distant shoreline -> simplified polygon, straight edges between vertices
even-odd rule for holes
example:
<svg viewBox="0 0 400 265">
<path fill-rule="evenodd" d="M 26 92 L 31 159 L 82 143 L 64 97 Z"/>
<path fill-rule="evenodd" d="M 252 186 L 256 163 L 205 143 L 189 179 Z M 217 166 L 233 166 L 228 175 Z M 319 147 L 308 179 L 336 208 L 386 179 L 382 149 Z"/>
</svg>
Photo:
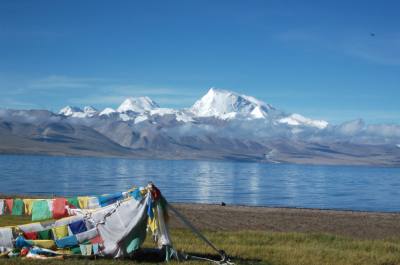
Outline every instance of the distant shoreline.
<svg viewBox="0 0 400 265">
<path fill-rule="evenodd" d="M 0 145 L 0 156 L 33 156 L 38 157 L 42 156 L 44 157 L 77 158 L 87 158 L 110 159 L 144 160 L 154 160 L 177 161 L 199 161 L 222 162 L 250 163 L 254 163 L 276 165 L 282 164 L 287 165 L 321 166 L 344 167 L 363 167 L 386 168 L 400 168 L 400 165 L 396 164 L 382 164 L 360 163 L 353 163 L 349 162 L 345 163 L 338 163 L 334 160 L 330 160 L 324 163 L 314 159 L 307 162 L 297 162 L 279 161 L 273 162 L 265 160 L 255 159 L 237 159 L 205 158 L 178 157 L 171 158 L 152 156 L 147 157 L 143 156 L 127 155 L 117 155 L 101 153 L 91 154 L 57 153 L 44 153 L 16 152 L 6 152 L 2 150 Z"/>
</svg>

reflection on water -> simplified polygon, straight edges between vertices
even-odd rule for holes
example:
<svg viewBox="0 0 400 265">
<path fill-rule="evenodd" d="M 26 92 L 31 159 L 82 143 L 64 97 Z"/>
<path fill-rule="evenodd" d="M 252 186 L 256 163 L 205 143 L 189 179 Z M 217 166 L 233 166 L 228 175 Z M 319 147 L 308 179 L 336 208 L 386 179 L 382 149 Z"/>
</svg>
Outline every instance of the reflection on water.
<svg viewBox="0 0 400 265">
<path fill-rule="evenodd" d="M 382 211 L 400 211 L 400 168 L 317 166 L 226 162 L 192 161 L 136 160 L 100 158 L 65 157 L 31 156 L 14 156 L 2 155 L 0 159 L 0 193 L 49 194 L 65 195 L 96 194 L 125 190 L 134 185 L 146 185 L 148 181 L 153 181 L 163 192 L 169 201 L 182 202 L 217 203 L 223 201 L 229 204 L 277 206 Z"/>
</svg>

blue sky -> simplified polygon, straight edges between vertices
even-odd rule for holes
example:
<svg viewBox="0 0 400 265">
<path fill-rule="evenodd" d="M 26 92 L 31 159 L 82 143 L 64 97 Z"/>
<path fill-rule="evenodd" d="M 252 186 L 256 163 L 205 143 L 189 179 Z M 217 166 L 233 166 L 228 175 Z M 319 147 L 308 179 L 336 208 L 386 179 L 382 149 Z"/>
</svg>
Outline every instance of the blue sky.
<svg viewBox="0 0 400 265">
<path fill-rule="evenodd" d="M 211 87 L 229 89 L 258 98 L 288 112 L 296 112 L 312 118 L 320 118 L 336 123 L 361 117 L 369 123 L 400 123 L 400 30 L 400 1 L 183 1 L 0 1 L 0 108 L 42 108 L 56 110 L 66 105 L 92 105 L 100 109 L 107 106 L 116 107 L 125 97 L 147 95 L 164 107 L 189 107 Z"/>
</svg>

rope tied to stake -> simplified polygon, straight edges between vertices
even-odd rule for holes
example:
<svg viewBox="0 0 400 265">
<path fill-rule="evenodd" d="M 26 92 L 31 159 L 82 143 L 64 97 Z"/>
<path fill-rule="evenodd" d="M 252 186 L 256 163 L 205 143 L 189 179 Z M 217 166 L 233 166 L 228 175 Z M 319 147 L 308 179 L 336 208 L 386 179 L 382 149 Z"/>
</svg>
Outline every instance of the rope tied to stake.
<svg viewBox="0 0 400 265">
<path fill-rule="evenodd" d="M 221 259 L 220 261 L 216 261 L 211 259 L 193 256 L 189 256 L 195 259 L 209 261 L 222 265 L 226 264 L 227 265 L 234 265 L 234 263 L 230 261 L 224 250 L 219 249 L 209 240 L 196 228 L 191 224 L 189 220 L 188 220 L 176 209 L 170 204 L 168 202 L 168 207 L 189 229 L 203 241 L 220 255 Z"/>
</svg>

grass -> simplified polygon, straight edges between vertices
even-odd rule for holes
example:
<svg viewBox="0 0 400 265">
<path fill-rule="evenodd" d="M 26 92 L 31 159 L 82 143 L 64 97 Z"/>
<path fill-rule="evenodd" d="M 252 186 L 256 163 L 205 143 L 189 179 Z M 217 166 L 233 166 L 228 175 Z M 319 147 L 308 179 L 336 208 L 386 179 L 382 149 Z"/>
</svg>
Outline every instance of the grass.
<svg viewBox="0 0 400 265">
<path fill-rule="evenodd" d="M 331 264 L 337 265 L 341 264 L 346 265 L 393 265 L 400 264 L 400 239 L 380 240 L 360 240 L 324 234 L 290 233 L 285 233 L 258 231 L 247 231 L 215 232 L 205 231 L 204 233 L 212 242 L 225 251 L 232 257 L 232 261 L 238 264 L 301 265 L 326 265 Z M 171 234 L 177 250 L 200 255 L 209 255 L 214 254 L 212 250 L 193 235 L 190 231 L 182 229 L 172 229 Z M 121 264 L 136 263 L 138 261 L 101 259 L 94 260 L 86 259 L 74 259 L 42 261 L 24 260 L 17 258 L 15 259 L 0 259 L 0 264 L 35 264 L 39 265 L 50 264 L 71 264 L 78 265 Z M 0 226 L 29 222 L 29 217 L 1 216 L 0 221 Z M 149 236 L 143 247 L 154 247 Z M 207 262 L 195 261 L 190 261 L 183 264 L 207 264 Z M 157 264 L 157 262 L 144 261 L 140 264 Z M 178 262 L 171 262 L 172 265 Z"/>
</svg>

